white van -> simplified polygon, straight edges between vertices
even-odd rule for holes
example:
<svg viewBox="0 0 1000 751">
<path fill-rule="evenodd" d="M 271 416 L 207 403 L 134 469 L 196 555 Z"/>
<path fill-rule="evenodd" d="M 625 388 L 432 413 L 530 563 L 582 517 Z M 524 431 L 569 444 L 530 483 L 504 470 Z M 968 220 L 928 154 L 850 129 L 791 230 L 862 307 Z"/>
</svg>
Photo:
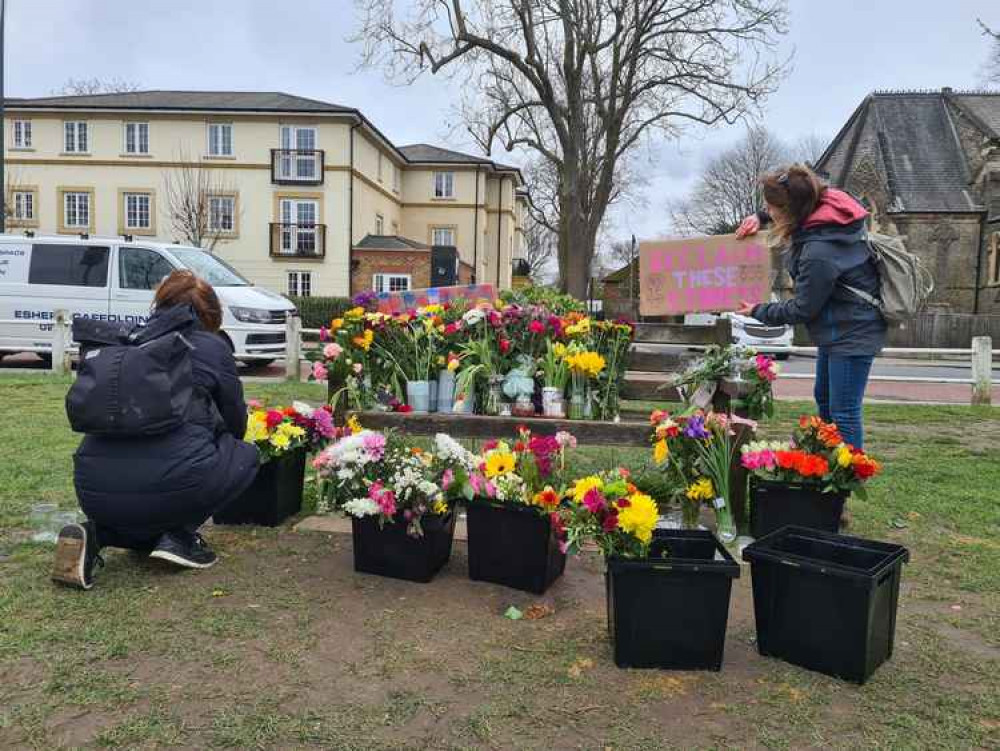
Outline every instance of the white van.
<svg viewBox="0 0 1000 751">
<path fill-rule="evenodd" d="M 267 362 L 266 356 L 280 357 L 285 351 L 285 317 L 296 312 L 293 304 L 284 297 L 253 285 L 219 258 L 199 248 L 153 242 L 80 236 L 33 236 L 0 234 L 0 358 L 5 353 L 35 351 L 45 357 L 51 350 L 54 312 L 63 308 L 74 318 L 83 317 L 142 324 L 149 317 L 155 286 L 174 269 L 188 269 L 214 286 L 223 308 L 222 334 L 230 343 L 237 358 L 257 355 L 246 360 L 256 364 Z"/>
</svg>

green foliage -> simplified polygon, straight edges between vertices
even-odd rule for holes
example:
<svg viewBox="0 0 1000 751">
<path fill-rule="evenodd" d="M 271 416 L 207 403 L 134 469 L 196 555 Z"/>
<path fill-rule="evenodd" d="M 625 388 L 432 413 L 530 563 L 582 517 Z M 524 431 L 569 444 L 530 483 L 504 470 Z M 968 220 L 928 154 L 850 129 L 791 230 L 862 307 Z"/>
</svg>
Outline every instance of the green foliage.
<svg viewBox="0 0 1000 751">
<path fill-rule="evenodd" d="M 556 315 L 564 315 L 571 312 L 586 313 L 586 305 L 572 296 L 561 293 L 550 287 L 531 286 L 518 290 L 508 290 L 501 293 L 501 298 L 505 303 L 521 305 L 539 305 L 547 308 Z"/>
<path fill-rule="evenodd" d="M 329 327 L 331 320 L 342 316 L 344 312 L 353 307 L 352 301 L 345 297 L 289 297 L 299 312 L 302 328 L 318 329 L 322 327 Z"/>
</svg>

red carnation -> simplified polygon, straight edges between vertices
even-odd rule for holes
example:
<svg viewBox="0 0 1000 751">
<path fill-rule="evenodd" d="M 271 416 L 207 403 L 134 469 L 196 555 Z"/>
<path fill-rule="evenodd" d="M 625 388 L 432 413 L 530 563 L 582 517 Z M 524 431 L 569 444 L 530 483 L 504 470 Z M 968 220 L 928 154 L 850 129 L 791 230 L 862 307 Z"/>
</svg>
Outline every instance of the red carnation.
<svg viewBox="0 0 1000 751">
<path fill-rule="evenodd" d="M 508 354 L 512 346 L 510 340 L 506 339 L 501 339 L 499 344 L 501 352 L 504 354 Z"/>
<path fill-rule="evenodd" d="M 396 412 L 403 413 L 408 413 L 412 412 L 412 407 L 407 404 L 399 404 L 395 409 Z"/>
<path fill-rule="evenodd" d="M 280 411 L 274 410 L 268 410 L 266 418 L 266 424 L 269 429 L 273 429 L 283 422 L 284 416 Z"/>
<path fill-rule="evenodd" d="M 529 325 L 529 329 L 532 333 L 537 334 L 541 334 L 545 333 L 545 325 L 541 321 L 537 320 L 533 320 Z"/>
<path fill-rule="evenodd" d="M 607 533 L 615 531 L 618 526 L 618 517 L 617 513 L 610 513 L 605 516 L 602 522 L 602 530 Z"/>
</svg>

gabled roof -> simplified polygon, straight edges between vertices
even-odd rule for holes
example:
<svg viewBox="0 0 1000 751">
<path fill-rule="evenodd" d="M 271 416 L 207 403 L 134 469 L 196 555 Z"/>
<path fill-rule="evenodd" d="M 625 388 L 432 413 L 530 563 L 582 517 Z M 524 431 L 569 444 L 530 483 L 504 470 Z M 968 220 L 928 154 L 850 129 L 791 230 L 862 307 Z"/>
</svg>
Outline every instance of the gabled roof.
<svg viewBox="0 0 1000 751">
<path fill-rule="evenodd" d="M 66 109 L 98 109 L 177 110 L 262 112 L 353 113 L 355 109 L 339 105 L 280 92 L 260 92 L 180 91 L 151 90 L 142 91 L 85 95 L 57 96 L 33 98 L 6 98 L 6 106 L 14 108 Z"/>
<path fill-rule="evenodd" d="M 974 92 L 970 93 L 953 94 L 950 98 L 971 115 L 984 130 L 991 131 L 994 138 L 1000 139 L 1000 93 Z"/>
<path fill-rule="evenodd" d="M 864 132 L 872 127 L 887 178 L 892 213 L 921 212 L 980 212 L 984 209 L 971 188 L 972 178 L 948 101 L 957 99 L 959 107 L 971 109 L 983 123 L 1000 124 L 1000 93 L 954 94 L 948 89 L 938 92 L 875 92 L 865 99 L 817 163 L 818 172 L 828 172 L 835 153 L 839 153 L 848 138 L 847 152 L 841 173 L 830 176 L 838 185 L 853 165 L 854 152 Z"/>
<path fill-rule="evenodd" d="M 400 236 L 390 235 L 389 236 L 368 234 L 354 245 L 354 249 L 360 250 L 419 251 L 430 251 L 430 246 L 426 244 Z"/>
<path fill-rule="evenodd" d="M 638 262 L 637 258 L 630 263 L 604 277 L 601 281 L 604 283 L 611 283 L 627 281 L 630 275 L 635 272 Z"/>
</svg>

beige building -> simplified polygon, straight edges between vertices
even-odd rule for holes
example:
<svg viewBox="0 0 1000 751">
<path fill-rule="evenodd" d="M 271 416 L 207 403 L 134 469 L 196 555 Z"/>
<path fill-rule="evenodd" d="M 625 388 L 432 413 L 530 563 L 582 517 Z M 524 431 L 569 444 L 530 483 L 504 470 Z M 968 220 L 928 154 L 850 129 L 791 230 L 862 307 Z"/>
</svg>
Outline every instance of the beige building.
<svg viewBox="0 0 1000 751">
<path fill-rule="evenodd" d="M 519 257 L 527 195 L 520 171 L 484 158 L 422 144 L 396 147 L 357 109 L 281 93 L 148 91 L 116 94 L 7 100 L 5 113 L 7 230 L 55 234 L 128 235 L 189 244 L 194 236 L 254 282 L 283 293 L 343 296 L 369 289 L 392 290 L 429 286 L 456 269 L 458 281 L 511 286 L 512 260 Z M 457 263 L 435 253 L 433 245 L 457 248 Z"/>
</svg>

